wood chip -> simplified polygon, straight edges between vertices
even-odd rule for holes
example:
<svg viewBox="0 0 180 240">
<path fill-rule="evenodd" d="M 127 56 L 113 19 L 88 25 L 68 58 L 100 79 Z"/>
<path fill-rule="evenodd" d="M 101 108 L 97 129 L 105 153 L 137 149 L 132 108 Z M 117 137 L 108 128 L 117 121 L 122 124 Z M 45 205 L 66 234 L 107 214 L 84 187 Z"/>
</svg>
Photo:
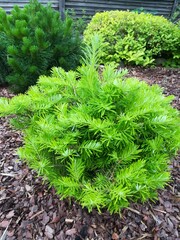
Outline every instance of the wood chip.
<svg viewBox="0 0 180 240">
<path fill-rule="evenodd" d="M 71 224 L 75 221 L 72 219 L 65 219 L 65 223 L 67 224 Z"/>
<path fill-rule="evenodd" d="M 8 226 L 10 222 L 6 220 L 5 220 L 1 222 L 0 223 L 0 227 L 3 228 L 7 228 L 7 226 Z"/>
<path fill-rule="evenodd" d="M 119 235 L 117 233 L 113 233 L 112 235 L 112 239 L 114 240 L 118 240 L 119 239 Z"/>
<path fill-rule="evenodd" d="M 68 236 L 70 236 L 76 234 L 76 232 L 77 232 L 75 228 L 73 228 L 68 230 L 67 230 L 65 234 Z"/>
</svg>

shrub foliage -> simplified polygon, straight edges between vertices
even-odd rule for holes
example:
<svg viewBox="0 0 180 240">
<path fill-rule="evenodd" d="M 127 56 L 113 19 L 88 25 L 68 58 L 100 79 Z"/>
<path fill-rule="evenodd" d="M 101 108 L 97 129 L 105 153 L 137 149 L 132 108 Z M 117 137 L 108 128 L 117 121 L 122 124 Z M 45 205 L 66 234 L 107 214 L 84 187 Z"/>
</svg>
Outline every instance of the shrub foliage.
<svg viewBox="0 0 180 240">
<path fill-rule="evenodd" d="M 145 82 L 134 79 L 124 77 L 125 71 L 116 71 L 114 65 L 107 65 L 100 76 L 98 72 L 97 64 L 101 51 L 101 42 L 96 35 L 92 41 L 92 46 L 86 48 L 85 53 L 84 64 L 76 71 L 65 72 L 62 68 L 53 68 L 51 77 L 41 76 L 36 86 L 31 87 L 26 94 L 17 96 L 10 100 L 1 97 L 0 110 L 0 116 L 13 115 L 12 124 L 24 132 L 24 146 L 18 151 L 21 158 L 26 160 L 30 167 L 37 170 L 38 174 L 46 177 L 55 188 L 62 198 L 73 197 L 90 211 L 95 207 L 100 211 L 105 207 L 111 212 L 118 212 L 122 207 L 127 207 L 130 201 L 145 201 L 156 197 L 156 190 L 163 187 L 170 177 L 168 166 L 169 160 L 177 151 L 180 144 L 180 134 L 178 110 L 172 108 L 170 104 L 172 97 L 165 97 L 159 86 L 149 86 Z"/>
<path fill-rule="evenodd" d="M 154 63 L 155 59 L 159 58 L 167 60 L 166 65 L 179 66 L 180 50 L 180 46 L 179 42 L 180 36 L 180 30 L 177 26 L 161 16 L 156 16 L 146 13 L 142 13 L 123 11 L 110 11 L 108 12 L 98 13 L 94 16 L 84 32 L 85 41 L 89 42 L 93 33 L 97 33 L 102 35 L 106 43 L 106 46 L 104 54 L 102 57 L 102 62 L 115 62 L 119 64 L 121 61 L 127 63 L 145 66 Z"/>
<path fill-rule="evenodd" d="M 77 67 L 79 62 L 80 50 L 80 37 L 77 31 L 74 31 L 73 24 L 73 20 L 67 16 L 63 22 L 60 18 L 59 12 L 52 9 L 50 5 L 46 7 L 42 5 L 36 0 L 31 0 L 29 4 L 22 9 L 17 6 L 14 7 L 10 15 L 6 14 L 6 12 L 2 10 L 0 12 L 0 29 L 4 32 L 8 42 L 7 52 L 8 56 L 8 63 L 12 70 L 10 75 L 6 78 L 16 92 L 25 92 L 29 86 L 35 84 L 38 78 L 42 74 L 47 74 L 50 69 L 54 66 L 60 66 L 67 70 Z"/>
<path fill-rule="evenodd" d="M 8 75 L 10 70 L 7 62 L 7 47 L 8 45 L 7 40 L 4 33 L 2 32 L 0 32 L 0 86 L 5 84 L 7 83 L 6 80 L 7 75 Z"/>
</svg>

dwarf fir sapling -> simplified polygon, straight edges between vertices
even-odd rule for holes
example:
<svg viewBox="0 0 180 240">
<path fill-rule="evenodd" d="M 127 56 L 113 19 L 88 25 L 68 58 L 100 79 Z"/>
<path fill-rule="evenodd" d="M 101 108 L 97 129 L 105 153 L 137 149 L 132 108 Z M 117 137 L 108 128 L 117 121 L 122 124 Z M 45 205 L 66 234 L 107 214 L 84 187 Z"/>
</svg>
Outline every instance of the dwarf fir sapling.
<svg viewBox="0 0 180 240">
<path fill-rule="evenodd" d="M 105 65 L 104 70 L 100 75 L 98 71 L 98 60 L 102 52 L 102 39 L 95 35 L 90 45 L 86 47 L 82 66 L 76 71 L 65 72 L 62 68 L 53 68 L 51 76 L 41 76 L 36 86 L 31 87 L 26 94 L 17 96 L 10 100 L 1 98 L 0 115 L 5 116 L 13 114 L 13 124 L 23 130 L 24 146 L 18 152 L 21 159 L 25 159 L 27 163 L 41 175 L 47 178 L 51 184 L 55 187 L 61 198 L 70 197 L 74 198 L 90 211 L 94 208 L 101 210 L 104 206 L 112 213 L 126 207 L 133 201 L 145 201 L 149 199 L 154 199 L 157 195 L 156 190 L 164 187 L 170 177 L 168 165 L 171 157 L 175 155 L 180 145 L 179 112 L 171 107 L 172 96 L 166 97 L 162 94 L 162 89 L 156 85 L 150 86 L 145 82 L 130 78 L 124 78 L 125 71 L 117 71 L 113 65 Z"/>
</svg>

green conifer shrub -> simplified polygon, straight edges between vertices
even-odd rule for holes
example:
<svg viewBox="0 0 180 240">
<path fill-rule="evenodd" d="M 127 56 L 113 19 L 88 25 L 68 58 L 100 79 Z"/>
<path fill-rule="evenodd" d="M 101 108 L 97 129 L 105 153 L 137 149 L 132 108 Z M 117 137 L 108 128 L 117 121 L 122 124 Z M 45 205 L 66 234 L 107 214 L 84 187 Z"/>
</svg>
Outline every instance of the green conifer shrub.
<svg viewBox="0 0 180 240">
<path fill-rule="evenodd" d="M 92 34 L 96 33 L 100 34 L 104 37 L 106 44 L 102 58 L 102 62 L 115 62 L 118 64 L 122 63 L 140 65 L 145 66 L 153 64 L 156 64 L 155 59 L 159 58 L 164 59 L 165 63 L 163 64 L 178 67 L 180 64 L 180 29 L 174 24 L 161 16 L 155 16 L 149 13 L 142 13 L 123 11 L 106 11 L 108 12 L 99 13 L 95 14 L 91 21 L 88 25 L 84 33 L 85 42 L 90 42 Z"/>
<path fill-rule="evenodd" d="M 0 86 L 7 84 L 6 79 L 7 75 L 8 75 L 10 70 L 7 62 L 7 44 L 8 46 L 7 40 L 3 32 L 0 32 Z"/>
<path fill-rule="evenodd" d="M 7 55 L 8 53 L 8 63 L 12 70 L 7 79 L 15 92 L 25 92 L 29 86 L 35 84 L 38 78 L 42 74 L 47 74 L 50 69 L 54 66 L 60 66 L 67 70 L 76 68 L 79 63 L 80 51 L 80 46 L 81 42 L 79 33 L 73 29 L 73 20 L 67 16 L 63 22 L 60 18 L 59 12 L 52 9 L 50 5 L 44 6 L 36 0 L 31 0 L 29 4 L 22 9 L 17 6 L 14 7 L 9 16 L 6 12 L 2 10 L 0 12 L 0 28 L 6 35 L 8 42 Z"/>
<path fill-rule="evenodd" d="M 25 95 L 21 94 L 9 100 L 4 98 L 0 98 L 0 116 L 13 115 L 12 124 L 23 131 L 24 145 L 18 151 L 20 158 L 26 160 L 30 167 L 49 180 L 50 184 L 54 186 L 62 198 L 73 197 L 90 211 L 94 208 L 100 209 L 106 207 L 111 213 L 116 212 L 125 207 L 132 201 L 139 201 L 143 202 L 149 199 L 154 199 L 157 195 L 156 190 L 162 188 L 170 178 L 168 165 L 171 157 L 175 155 L 180 145 L 180 120 L 178 111 L 170 105 L 173 96 L 165 97 L 162 93 L 162 89 L 156 85 L 150 86 L 145 82 L 130 78 L 124 78 L 126 71 L 116 71 L 114 64 L 106 65 L 103 72 L 99 74 L 97 64 L 102 52 L 102 43 L 96 35 L 92 41 L 92 45 L 86 48 L 83 60 L 84 64 L 75 71 L 66 72 L 61 68 L 53 68 L 51 76 L 41 76 L 36 86 L 32 86 Z"/>
</svg>

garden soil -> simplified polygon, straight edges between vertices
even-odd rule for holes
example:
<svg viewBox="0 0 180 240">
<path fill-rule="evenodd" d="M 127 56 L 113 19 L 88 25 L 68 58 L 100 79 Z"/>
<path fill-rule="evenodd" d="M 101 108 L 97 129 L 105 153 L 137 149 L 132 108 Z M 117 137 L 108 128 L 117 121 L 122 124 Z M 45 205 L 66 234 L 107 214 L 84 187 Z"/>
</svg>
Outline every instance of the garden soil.
<svg viewBox="0 0 180 240">
<path fill-rule="evenodd" d="M 21 133 L 11 128 L 9 124 L 9 118 L 1 118 L 0 121 L 0 237 L 8 226 L 6 240 L 46 240 L 50 239 L 59 240 L 80 240 L 84 239 L 89 240 L 157 240 L 180 240 L 180 199 L 180 156 L 172 160 L 170 166 L 172 173 L 172 178 L 170 183 L 166 186 L 164 190 L 159 191 L 158 198 L 155 202 L 147 202 L 143 204 L 130 204 L 129 208 L 125 209 L 119 214 L 110 215 L 105 209 L 100 215 L 95 209 L 89 214 L 87 209 L 83 209 L 78 203 L 70 199 L 62 200 L 56 195 L 55 190 L 46 183 L 32 170 L 27 167 L 23 162 L 19 161 L 16 151 L 17 148 L 22 145 L 22 138 Z M 151 84 L 158 84 L 164 88 L 164 93 L 168 95 L 171 94 L 176 95 L 172 105 L 180 110 L 180 69 L 172 69 L 156 68 L 149 69 L 137 68 L 129 68 L 128 76 L 136 77 L 144 80 Z M 13 97 L 6 88 L 0 88 L 0 96 Z"/>
</svg>

